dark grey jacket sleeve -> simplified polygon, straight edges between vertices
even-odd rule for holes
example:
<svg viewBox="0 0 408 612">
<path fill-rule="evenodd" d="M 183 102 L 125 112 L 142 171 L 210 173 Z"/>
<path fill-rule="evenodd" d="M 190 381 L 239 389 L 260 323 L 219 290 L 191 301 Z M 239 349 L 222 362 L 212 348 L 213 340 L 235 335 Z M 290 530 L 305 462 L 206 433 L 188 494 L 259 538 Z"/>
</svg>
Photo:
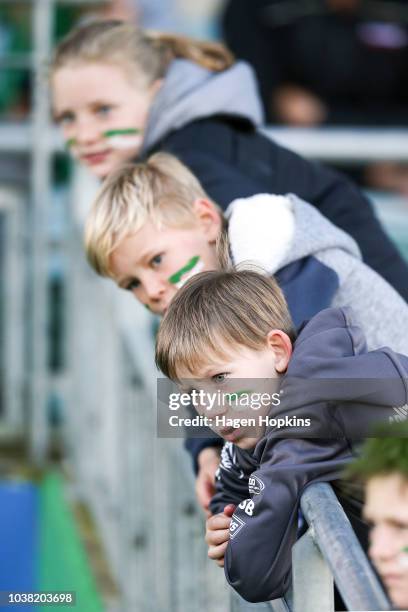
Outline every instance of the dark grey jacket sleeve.
<svg viewBox="0 0 408 612">
<path fill-rule="evenodd" d="M 350 457 L 349 450 L 344 442 L 333 444 L 333 440 L 306 440 L 293 439 L 289 440 L 271 439 L 266 442 L 261 467 L 250 476 L 250 489 L 253 495 L 240 503 L 233 515 L 230 527 L 230 540 L 225 556 L 225 574 L 228 582 L 243 598 L 251 602 L 263 602 L 283 596 L 289 586 L 291 565 L 291 551 L 297 535 L 297 518 L 300 497 L 306 485 L 316 481 L 328 481 L 338 478 Z"/>
</svg>

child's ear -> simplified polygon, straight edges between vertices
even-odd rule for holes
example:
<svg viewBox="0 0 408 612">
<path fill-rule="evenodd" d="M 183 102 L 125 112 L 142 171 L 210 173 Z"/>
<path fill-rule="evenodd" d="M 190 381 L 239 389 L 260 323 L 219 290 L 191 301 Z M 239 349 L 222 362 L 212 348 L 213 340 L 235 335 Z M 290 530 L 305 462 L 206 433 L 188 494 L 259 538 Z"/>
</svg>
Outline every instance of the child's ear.
<svg viewBox="0 0 408 612">
<path fill-rule="evenodd" d="M 277 372 L 284 373 L 288 366 L 292 353 L 292 343 L 288 335 L 281 330 L 273 329 L 268 334 L 266 339 L 268 347 L 273 350 L 275 358 L 275 368 Z"/>
<path fill-rule="evenodd" d="M 149 92 L 152 99 L 155 97 L 163 85 L 164 79 L 157 79 L 150 85 L 149 90 Z"/>
<path fill-rule="evenodd" d="M 215 243 L 221 232 L 222 226 L 222 220 L 220 212 L 213 202 L 204 198 L 196 198 L 193 204 L 193 208 L 200 226 L 204 231 L 209 243 Z"/>
</svg>

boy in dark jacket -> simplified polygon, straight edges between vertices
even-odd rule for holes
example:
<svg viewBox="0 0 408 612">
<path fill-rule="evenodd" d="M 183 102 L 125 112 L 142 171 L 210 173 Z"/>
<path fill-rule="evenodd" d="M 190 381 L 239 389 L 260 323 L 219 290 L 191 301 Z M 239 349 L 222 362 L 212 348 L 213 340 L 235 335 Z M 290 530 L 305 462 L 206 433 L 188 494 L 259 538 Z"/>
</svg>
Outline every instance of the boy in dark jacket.
<svg viewBox="0 0 408 612">
<path fill-rule="evenodd" d="M 227 580 L 245 599 L 255 602 L 274 599 L 283 595 L 289 586 L 292 548 L 297 536 L 299 500 L 306 486 L 317 481 L 330 481 L 360 538 L 364 540 L 366 528 L 360 516 L 361 502 L 345 491 L 340 478 L 345 467 L 355 455 L 354 441 L 366 436 L 376 423 L 387 421 L 394 413 L 392 408 L 407 404 L 407 385 L 408 359 L 386 348 L 368 353 L 362 332 L 354 323 L 351 309 L 328 309 L 319 313 L 302 328 L 296 338 L 285 300 L 275 281 L 254 271 L 243 270 L 239 272 L 206 272 L 189 281 L 174 298 L 163 320 L 157 337 L 156 362 L 164 374 L 191 391 L 199 415 L 207 417 L 210 427 L 226 440 L 217 479 L 217 491 L 211 503 L 212 516 L 207 523 L 207 539 L 210 557 L 224 565 Z"/>
</svg>

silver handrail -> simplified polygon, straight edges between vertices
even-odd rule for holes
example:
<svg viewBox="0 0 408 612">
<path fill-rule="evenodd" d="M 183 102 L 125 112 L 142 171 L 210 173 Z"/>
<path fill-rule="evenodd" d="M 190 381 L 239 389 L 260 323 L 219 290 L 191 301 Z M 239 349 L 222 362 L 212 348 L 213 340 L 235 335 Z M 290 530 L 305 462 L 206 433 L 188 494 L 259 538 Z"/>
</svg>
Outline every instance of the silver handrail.
<svg viewBox="0 0 408 612">
<path fill-rule="evenodd" d="M 365 128 L 351 127 L 292 128 L 273 126 L 269 126 L 261 131 L 278 143 L 294 151 L 303 156 L 327 162 L 347 163 L 349 165 L 386 160 L 404 162 L 408 161 L 408 131 L 405 127 L 397 128 L 378 128 L 374 126 Z"/>
<path fill-rule="evenodd" d="M 323 610 L 321 604 L 323 592 L 314 592 L 314 600 L 308 597 L 308 590 L 304 585 L 304 572 L 308 575 L 307 583 L 311 585 L 310 565 L 309 561 L 316 556 L 319 561 L 326 561 L 321 565 L 326 573 L 326 579 L 322 581 L 322 575 L 316 577 L 320 579 L 326 592 L 331 588 L 328 582 L 334 580 L 340 594 L 349 610 L 388 610 L 392 609 L 377 577 L 367 559 L 344 511 L 329 484 L 319 482 L 308 487 L 303 494 L 301 500 L 301 508 L 310 530 L 296 543 L 294 553 L 295 562 L 293 587 L 294 597 L 294 612 L 305 612 Z M 308 549 L 307 556 L 296 556 L 296 547 L 302 546 L 302 541 L 305 537 L 311 540 L 315 546 Z M 331 608 L 325 607 L 323 612 L 327 612 Z M 330 573 L 324 568 L 326 563 Z"/>
</svg>

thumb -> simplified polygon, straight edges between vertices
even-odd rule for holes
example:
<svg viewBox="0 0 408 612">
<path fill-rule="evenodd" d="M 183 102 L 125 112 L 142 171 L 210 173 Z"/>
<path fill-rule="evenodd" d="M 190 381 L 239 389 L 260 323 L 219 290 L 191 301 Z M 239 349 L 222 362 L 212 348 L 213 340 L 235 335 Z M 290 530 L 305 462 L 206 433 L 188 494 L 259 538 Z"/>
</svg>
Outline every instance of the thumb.
<svg viewBox="0 0 408 612">
<path fill-rule="evenodd" d="M 233 514 L 235 510 L 236 506 L 233 504 L 228 504 L 228 505 L 224 507 L 224 511 L 223 511 L 226 516 L 231 517 Z"/>
</svg>

